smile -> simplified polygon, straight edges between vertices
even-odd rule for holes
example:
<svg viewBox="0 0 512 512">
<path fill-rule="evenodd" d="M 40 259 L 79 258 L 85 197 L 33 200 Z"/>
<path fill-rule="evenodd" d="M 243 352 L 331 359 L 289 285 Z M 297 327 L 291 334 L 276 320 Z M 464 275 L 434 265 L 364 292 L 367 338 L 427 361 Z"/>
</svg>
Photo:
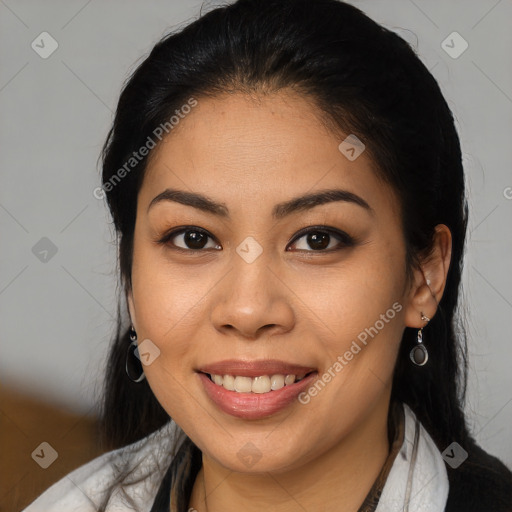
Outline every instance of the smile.
<svg viewBox="0 0 512 512">
<path fill-rule="evenodd" d="M 277 390 L 300 381 L 305 377 L 305 373 L 301 375 L 287 374 L 262 375 L 253 378 L 245 376 L 207 374 L 216 385 L 221 386 L 225 389 L 231 391 L 235 391 L 239 393 L 251 393 L 262 394 Z"/>
<path fill-rule="evenodd" d="M 196 374 L 207 399 L 216 409 L 231 416 L 246 420 L 254 420 L 266 418 L 276 414 L 291 406 L 294 402 L 298 402 L 298 395 L 312 385 L 318 376 L 318 372 L 315 368 L 273 360 L 252 361 L 232 360 L 227 360 L 196 368 Z"/>
</svg>

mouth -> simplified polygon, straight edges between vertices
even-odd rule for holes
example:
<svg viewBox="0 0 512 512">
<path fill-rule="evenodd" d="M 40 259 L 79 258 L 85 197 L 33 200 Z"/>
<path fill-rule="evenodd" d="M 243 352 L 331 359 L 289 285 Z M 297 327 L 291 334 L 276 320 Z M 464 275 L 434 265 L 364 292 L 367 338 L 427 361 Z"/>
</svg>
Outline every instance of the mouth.
<svg viewBox="0 0 512 512">
<path fill-rule="evenodd" d="M 213 383 L 229 391 L 233 391 L 241 393 L 264 394 L 279 390 L 286 386 L 289 386 L 301 381 L 306 377 L 316 372 L 314 370 L 299 375 L 293 374 L 279 374 L 261 375 L 254 377 L 239 375 L 231 375 L 227 374 L 223 375 L 204 373 Z"/>
<path fill-rule="evenodd" d="M 256 362 L 238 361 L 231 360 L 213 364 L 196 370 L 198 376 L 207 397 L 216 408 L 229 415 L 248 420 L 259 419 L 274 415 L 296 402 L 299 394 L 310 386 L 318 378 L 318 372 L 315 368 L 289 364 L 281 361 L 269 360 Z"/>
</svg>

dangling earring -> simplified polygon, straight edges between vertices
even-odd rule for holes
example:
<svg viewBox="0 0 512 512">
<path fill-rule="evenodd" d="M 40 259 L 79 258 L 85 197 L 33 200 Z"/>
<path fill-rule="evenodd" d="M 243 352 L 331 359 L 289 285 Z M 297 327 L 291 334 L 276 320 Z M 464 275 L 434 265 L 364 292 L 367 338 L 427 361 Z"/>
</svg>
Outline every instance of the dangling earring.
<svg viewBox="0 0 512 512">
<path fill-rule="evenodd" d="M 422 335 L 423 327 L 418 330 L 417 340 L 417 344 L 411 349 L 410 354 L 410 358 L 413 363 L 418 366 L 424 366 L 428 360 L 428 352 L 426 348 L 423 343 Z M 428 323 L 430 319 L 421 313 L 422 320 Z"/>
<path fill-rule="evenodd" d="M 128 350 L 126 355 L 125 370 L 127 375 L 131 381 L 136 383 L 140 382 L 145 379 L 145 376 L 140 358 L 135 354 L 136 350 L 138 355 L 137 334 L 132 324 L 130 327 L 129 334 L 131 342 L 128 347 Z"/>
</svg>

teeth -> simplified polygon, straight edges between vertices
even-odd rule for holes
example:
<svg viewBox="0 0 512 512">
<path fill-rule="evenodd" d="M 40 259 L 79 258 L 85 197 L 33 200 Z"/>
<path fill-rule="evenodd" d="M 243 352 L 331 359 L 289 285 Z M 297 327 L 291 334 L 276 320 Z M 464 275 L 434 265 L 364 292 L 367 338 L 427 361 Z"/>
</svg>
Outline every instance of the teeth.
<svg viewBox="0 0 512 512">
<path fill-rule="evenodd" d="M 297 376 L 293 374 L 283 375 L 284 374 L 265 375 L 252 378 L 244 376 L 220 375 L 211 374 L 210 376 L 213 382 L 218 385 L 223 387 L 228 390 L 244 393 L 259 393 L 257 394 L 267 393 L 273 390 L 278 390 L 282 388 L 286 385 L 290 385 L 304 378 L 304 375 Z"/>
<path fill-rule="evenodd" d="M 224 375 L 224 377 L 216 376 L 220 378 L 220 382 L 215 382 L 219 385 L 223 386 L 225 389 L 233 391 L 235 390 L 235 379 L 233 376 L 229 375 Z"/>
<path fill-rule="evenodd" d="M 252 386 L 251 391 L 254 393 L 266 393 L 270 391 L 271 389 L 271 385 L 270 378 L 267 376 L 261 376 L 253 379 L 252 380 Z"/>
<path fill-rule="evenodd" d="M 284 382 L 285 385 L 289 385 L 294 383 L 295 381 L 295 375 L 286 375 Z"/>
<path fill-rule="evenodd" d="M 234 380 L 234 383 L 235 391 L 240 392 L 251 392 L 252 383 L 252 379 L 248 377 L 240 376 L 236 376 Z"/>
<path fill-rule="evenodd" d="M 276 374 L 278 375 L 273 375 L 271 379 L 271 389 L 273 390 L 277 390 L 282 388 L 285 384 L 285 377 L 282 375 Z"/>
</svg>

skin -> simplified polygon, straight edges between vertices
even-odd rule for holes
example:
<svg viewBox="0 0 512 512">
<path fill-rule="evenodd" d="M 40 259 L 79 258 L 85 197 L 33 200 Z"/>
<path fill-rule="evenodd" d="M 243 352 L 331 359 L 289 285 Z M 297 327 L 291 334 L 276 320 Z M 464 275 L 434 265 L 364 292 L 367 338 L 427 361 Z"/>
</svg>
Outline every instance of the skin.
<svg viewBox="0 0 512 512">
<path fill-rule="evenodd" d="M 203 466 L 195 482 L 189 506 L 199 511 L 217 510 L 328 511 L 356 511 L 370 489 L 388 454 L 387 419 L 393 370 L 404 327 L 422 328 L 421 312 L 432 319 L 444 289 L 451 253 L 451 236 L 447 226 L 437 225 L 433 254 L 406 280 L 405 247 L 397 199 L 392 190 L 378 179 L 366 151 L 351 162 L 337 149 L 344 136 L 328 130 L 314 105 L 292 91 L 283 91 L 269 95 L 249 97 L 241 93 L 213 98 L 198 98 L 198 104 L 152 153 L 138 199 L 129 310 L 140 341 L 150 339 L 160 350 L 160 356 L 144 369 L 149 384 L 162 406 L 203 452 Z M 254 360 L 274 358 L 317 368 L 321 376 L 366 328 L 373 325 L 397 301 L 403 308 L 308 404 L 295 403 L 276 414 L 260 420 L 245 420 L 223 413 L 209 400 L 194 369 L 204 364 L 231 358 Z M 354 203 L 337 201 L 303 210 L 277 221 L 270 216 L 275 204 L 304 194 L 337 187 L 361 196 L 373 208 L 373 215 Z M 160 201 L 147 212 L 151 200 L 168 187 L 200 193 L 226 205 L 232 218 L 222 218 L 173 201 Z M 333 233 L 328 248 L 340 248 L 332 252 L 309 245 L 306 235 L 294 241 L 300 228 L 318 225 L 338 229 L 357 239 L 354 246 L 345 246 Z M 199 254 L 176 251 L 172 244 L 188 251 L 182 232 L 163 245 L 157 242 L 170 230 L 186 225 L 204 229 L 210 236 Z M 250 235 L 262 246 L 262 255 L 248 264 L 235 250 Z M 250 469 L 236 455 L 250 441 L 262 456 Z"/>
</svg>

